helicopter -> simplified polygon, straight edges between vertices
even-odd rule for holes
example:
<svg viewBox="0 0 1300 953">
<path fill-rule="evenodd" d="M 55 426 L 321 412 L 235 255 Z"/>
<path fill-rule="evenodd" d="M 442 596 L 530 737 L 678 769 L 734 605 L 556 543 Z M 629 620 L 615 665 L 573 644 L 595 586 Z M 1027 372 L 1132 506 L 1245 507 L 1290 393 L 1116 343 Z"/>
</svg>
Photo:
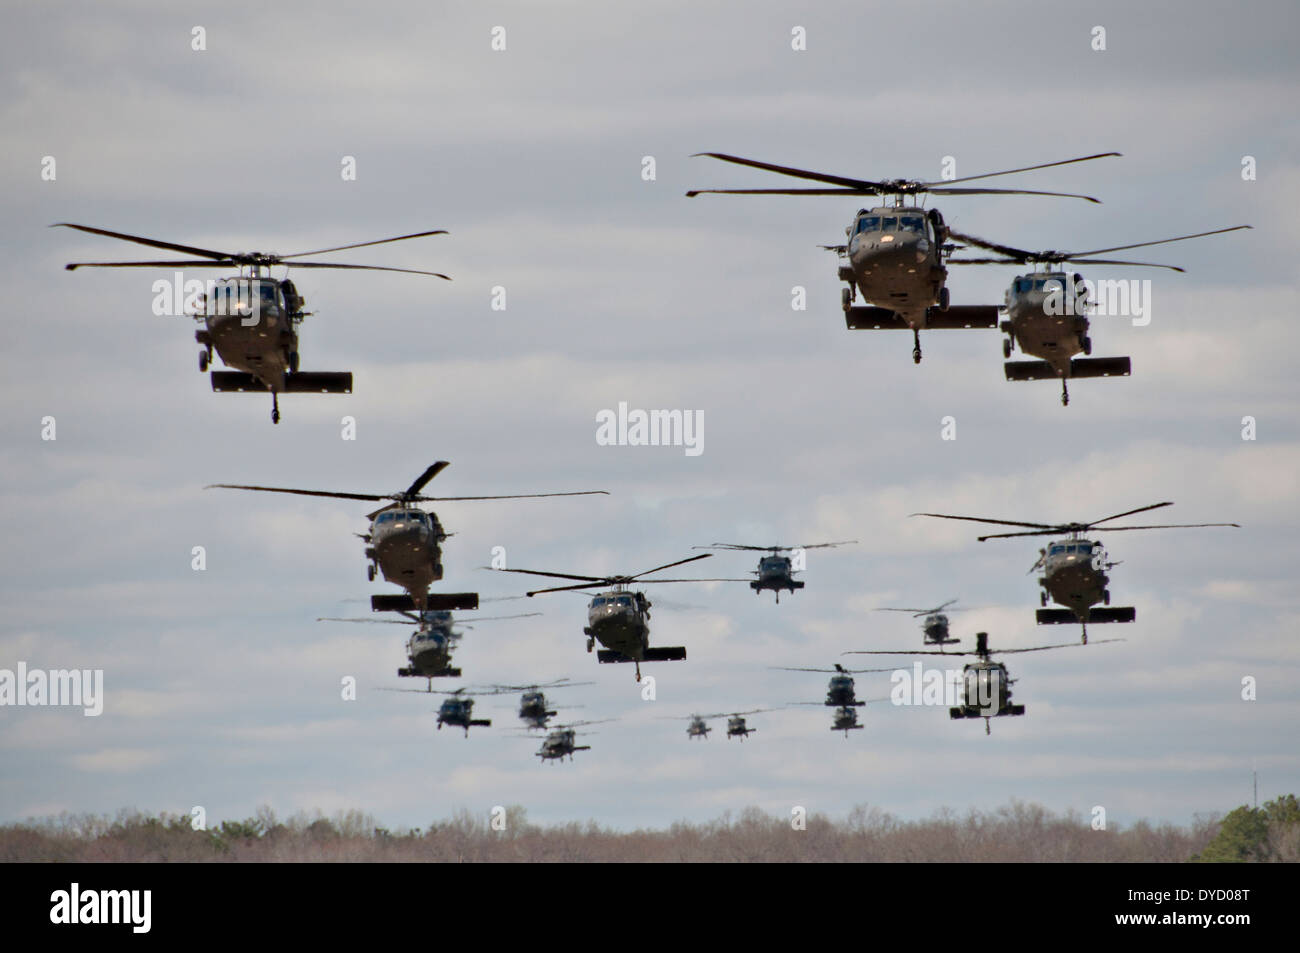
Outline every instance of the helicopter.
<svg viewBox="0 0 1300 953">
<path fill-rule="evenodd" d="M 594 685 L 594 682 L 573 682 L 566 677 L 548 683 L 524 685 L 499 685 L 493 687 L 502 691 L 522 692 L 518 714 L 519 718 L 527 723 L 528 729 L 544 729 L 548 727 L 548 720 L 557 715 L 557 711 L 549 709 L 549 704 L 542 689 L 549 688 L 565 688 Z"/>
<path fill-rule="evenodd" d="M 397 669 L 398 677 L 425 677 L 428 681 L 427 691 L 432 692 L 432 679 L 436 677 L 462 677 L 461 668 L 451 667 L 451 652 L 460 638 L 462 632 L 455 627 L 451 611 L 426 609 L 418 613 L 399 611 L 408 621 L 387 619 L 322 617 L 316 621 L 324 621 L 413 625 L 417 626 L 406 645 L 409 666 Z M 541 616 L 540 612 L 504 616 L 476 618 L 475 623 Z"/>
<path fill-rule="evenodd" d="M 875 611 L 890 611 L 911 613 L 916 618 L 925 617 L 922 624 L 925 644 L 934 645 L 942 645 L 959 643 L 958 639 L 949 636 L 949 620 L 944 611 L 955 604 L 958 600 L 952 599 L 936 607 L 929 609 L 895 608 L 880 608 Z"/>
<path fill-rule="evenodd" d="M 433 693 L 449 695 L 440 705 L 437 717 L 437 727 L 439 731 L 444 724 L 463 728 L 467 739 L 470 727 L 487 727 L 491 725 L 491 719 L 474 719 L 472 713 L 475 702 L 472 696 L 498 694 L 492 691 L 469 691 L 463 687 L 452 691 L 434 691 Z"/>
<path fill-rule="evenodd" d="M 728 550 L 766 552 L 770 554 L 760 558 L 758 568 L 753 571 L 759 578 L 749 581 L 749 586 L 758 595 L 765 590 L 773 591 L 778 605 L 780 591 L 784 589 L 792 593 L 804 587 L 805 583 L 794 579 L 793 573 L 802 569 L 793 569 L 792 557 L 779 555 L 783 552 L 798 551 L 819 548 L 829 548 L 858 543 L 854 540 L 795 546 L 759 546 L 725 543 L 714 543 L 707 547 L 700 546 L 692 547 L 697 549 L 708 548 Z"/>
<path fill-rule="evenodd" d="M 365 555 L 369 561 L 368 580 L 374 581 L 377 566 L 387 581 L 401 585 L 407 592 L 406 596 L 372 595 L 372 611 L 443 609 L 442 610 L 477 609 L 478 596 L 474 593 L 432 595 L 427 591 L 430 584 L 442 579 L 441 543 L 448 537 L 434 512 L 422 511 L 413 504 L 420 502 L 474 501 L 609 494 L 604 490 L 557 493 L 435 498 L 420 495 L 420 491 L 450 463 L 438 461 L 426 469 L 406 490 L 384 494 L 366 494 L 246 485 L 216 484 L 205 488 L 227 488 L 368 501 L 393 501 L 366 516 L 371 522 L 369 533 L 359 536 L 367 544 Z"/>
<path fill-rule="evenodd" d="M 362 270 L 419 274 L 450 280 L 446 274 L 399 268 L 293 260 L 303 257 L 448 233 L 436 230 L 288 255 L 259 253 L 228 253 L 70 223 L 56 223 L 53 227 L 64 227 L 161 249 L 199 256 L 202 260 L 68 263 L 67 271 L 81 267 L 238 268 L 241 277 L 213 282 L 211 295 L 201 295 L 199 311 L 192 316 L 204 326 L 195 333 L 200 346 L 199 372 L 207 372 L 215 351 L 224 364 L 235 371 L 212 371 L 210 377 L 213 392 L 271 392 L 273 424 L 280 421 L 278 402 L 279 393 L 352 393 L 351 372 L 299 372 L 299 324 L 311 313 L 303 311 L 305 301 L 288 278 L 276 282 L 268 272 L 275 265 L 300 268 Z"/>
<path fill-rule="evenodd" d="M 590 745 L 576 745 L 577 728 L 614 719 L 605 719 L 597 721 L 581 721 L 561 726 L 556 726 L 543 741 L 541 747 L 536 753 L 543 763 L 550 760 L 562 761 L 566 755 L 571 762 L 576 751 L 591 750 Z"/>
<path fill-rule="evenodd" d="M 844 654 L 929 655 L 976 655 L 978 661 L 964 665 L 962 704 L 949 709 L 950 719 L 973 718 L 984 718 L 986 725 L 986 735 L 991 734 L 989 718 L 1001 716 L 1023 716 L 1026 710 L 1024 704 L 1012 704 L 1010 686 L 1015 683 L 1002 663 L 991 661 L 991 655 L 1027 652 L 1076 646 L 1084 643 L 1073 643 L 999 650 L 991 650 L 988 645 L 988 633 L 976 633 L 976 646 L 974 650 L 947 652 L 928 650 L 888 651 L 853 651 Z M 1106 639 L 1093 644 L 1123 641 L 1122 639 Z"/>
<path fill-rule="evenodd" d="M 856 708 L 846 706 L 837 708 L 830 731 L 843 731 L 847 740 L 849 730 L 862 730 L 865 726 L 859 723 Z"/>
<path fill-rule="evenodd" d="M 1099 525 L 1118 518 L 1172 505 L 1171 500 L 1127 511 L 1088 523 L 1046 524 L 927 513 L 911 514 L 916 515 L 1031 528 L 1028 532 L 1001 533 L 979 536 L 979 541 L 997 538 L 1069 534 L 1068 538 L 1050 544 L 1039 552 L 1039 558 L 1029 572 L 1042 569 L 1040 605 L 1046 608 L 1048 598 L 1067 609 L 1040 608 L 1037 613 L 1037 624 L 1068 624 L 1078 621 L 1082 627 L 1082 643 L 1087 644 L 1087 623 L 1134 622 L 1136 615 L 1134 607 L 1111 607 L 1107 570 L 1120 563 L 1110 561 L 1101 543 L 1087 540 L 1082 534 L 1095 530 L 1107 532 L 1172 528 L 1240 527 L 1235 523 L 1182 524 L 1106 527 Z"/>
<path fill-rule="evenodd" d="M 723 718 L 727 719 L 726 735 L 728 739 L 738 736 L 742 741 L 757 729 L 747 727 L 746 716 L 777 710 L 768 708 L 740 712 L 718 713 L 704 715 L 694 714 L 687 716 L 662 716 L 671 720 L 688 720 L 687 734 L 688 738 L 706 738 L 711 730 L 708 721 Z"/>
<path fill-rule="evenodd" d="M 597 654 L 599 663 L 634 663 L 636 681 L 641 681 L 640 663 L 647 662 L 686 660 L 686 647 L 650 647 L 649 642 L 649 624 L 651 603 L 642 592 L 628 592 L 627 587 L 633 584 L 694 582 L 747 581 L 730 579 L 641 579 L 645 575 L 709 557 L 713 554 L 704 553 L 634 574 L 597 577 L 521 569 L 498 569 L 494 571 L 528 574 L 554 578 L 580 580 L 578 584 L 530 591 L 525 594 L 530 597 L 543 593 L 583 590 L 593 585 L 612 586 L 611 590 L 593 595 L 588 610 L 588 624 L 584 629 L 589 654 L 598 640 L 603 647 Z"/>
<path fill-rule="evenodd" d="M 839 267 L 838 277 L 848 285 L 842 291 L 841 301 L 848 329 L 912 329 L 914 338 L 913 361 L 919 364 L 922 356 L 919 333 L 923 329 L 997 328 L 998 308 L 993 305 L 950 306 L 943 258 L 958 247 L 949 243 L 949 231 L 938 209 L 924 210 L 914 203 L 918 195 L 1016 194 L 1078 198 L 1097 203 L 1094 197 L 1069 193 L 983 188 L 951 188 L 958 183 L 1121 155 L 1109 152 L 980 175 L 929 182 L 901 179 L 874 181 L 836 176 L 712 152 L 695 155 L 832 185 L 837 188 L 769 189 L 708 189 L 687 191 L 688 198 L 704 194 L 851 196 L 882 196 L 893 202 L 857 212 L 852 225 L 846 228 L 847 244 L 821 246 L 849 262 Z M 878 306 L 853 307 L 859 290 L 866 301 Z M 912 196 L 914 205 L 904 205 L 905 197 Z"/>
<path fill-rule="evenodd" d="M 950 230 L 953 239 L 1000 254 L 1002 258 L 949 258 L 950 264 L 973 265 L 994 264 L 1043 266 L 1032 273 L 1015 277 L 1005 295 L 1006 320 L 1002 321 L 1004 359 L 1009 359 L 1014 346 L 1041 360 L 1004 363 L 1005 378 L 1010 381 L 1061 379 L 1061 405 L 1069 405 L 1068 379 L 1130 375 L 1130 358 L 1091 358 L 1088 289 L 1081 274 L 1068 275 L 1059 266 L 1067 262 L 1092 264 L 1163 268 L 1182 273 L 1184 269 L 1175 265 L 1093 258 L 1097 255 L 1180 241 L 1251 228 L 1248 224 L 1177 237 L 1079 252 L 1030 251 L 992 242 Z M 1075 359 L 1080 352 L 1087 356 Z"/>
<path fill-rule="evenodd" d="M 821 704 L 827 707 L 850 708 L 863 706 L 868 702 L 855 698 L 855 681 L 850 675 L 863 673 L 893 671 L 893 669 L 864 669 L 852 670 L 846 669 L 836 662 L 833 669 L 811 668 L 776 667 L 777 670 L 788 671 L 832 673 L 832 677 L 829 681 L 826 699 L 823 703 L 799 702 L 793 704 Z"/>
</svg>

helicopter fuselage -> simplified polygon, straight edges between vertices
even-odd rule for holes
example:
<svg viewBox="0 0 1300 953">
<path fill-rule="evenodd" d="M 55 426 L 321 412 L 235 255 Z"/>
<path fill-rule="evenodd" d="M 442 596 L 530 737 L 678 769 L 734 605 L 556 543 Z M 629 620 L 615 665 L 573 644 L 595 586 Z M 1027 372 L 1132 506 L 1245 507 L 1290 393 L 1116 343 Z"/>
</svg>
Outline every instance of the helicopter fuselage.
<svg viewBox="0 0 1300 953">
<path fill-rule="evenodd" d="M 410 638 L 407 645 L 407 651 L 412 673 L 427 677 L 434 677 L 450 675 L 452 634 L 449 622 L 445 627 L 422 625 Z"/>
<path fill-rule="evenodd" d="M 602 646 L 635 661 L 644 660 L 649 644 L 649 609 L 651 604 L 642 593 L 619 589 L 599 594 L 592 599 L 588 609 L 588 623 L 583 632 L 591 639 L 599 641 Z"/>
<path fill-rule="evenodd" d="M 443 701 L 440 706 L 437 719 L 437 726 L 439 731 L 444 724 L 463 728 L 467 737 L 470 726 L 488 726 L 492 723 L 486 719 L 474 719 L 472 715 L 474 703 L 473 699 L 457 697 L 452 697 Z"/>
<path fill-rule="evenodd" d="M 1018 346 L 1022 352 L 1046 361 L 1060 377 L 1065 378 L 1071 375 L 1071 358 L 1081 353 L 1091 353 L 1091 344 L 1087 334 L 1090 324 L 1085 312 L 1086 298 L 1072 298 L 1068 309 L 1063 302 L 1073 287 L 1079 289 L 1079 293 L 1087 294 L 1080 275 L 1071 276 L 1057 271 L 1040 271 L 1016 277 L 1006 292 L 1005 303 L 1007 320 L 1001 325 L 1010 343 L 1004 345 L 1004 353 L 1009 354 L 1010 346 Z"/>
<path fill-rule="evenodd" d="M 687 731 L 688 737 L 693 738 L 699 737 L 706 739 L 711 730 L 707 723 L 701 718 L 694 718 L 688 726 Z"/>
<path fill-rule="evenodd" d="M 949 630 L 949 620 L 946 614 L 939 613 L 927 616 L 923 623 L 924 640 L 926 644 L 937 645 L 951 644 L 961 641 L 950 637 Z"/>
<path fill-rule="evenodd" d="M 590 750 L 590 746 L 576 746 L 576 732 L 572 729 L 558 729 L 547 736 L 537 754 L 542 761 L 553 760 L 561 760 L 567 756 L 572 760 L 573 753 L 580 750 Z"/>
<path fill-rule="evenodd" d="M 790 557 L 773 554 L 761 558 L 756 572 L 757 578 L 748 583 L 757 595 L 763 591 L 774 591 L 778 603 L 780 591 L 785 590 L 793 592 L 804 587 L 804 582 L 793 579 L 792 562 Z"/>
<path fill-rule="evenodd" d="M 860 210 L 847 230 L 846 266 L 842 266 L 840 276 L 858 289 L 867 303 L 894 311 L 910 328 L 918 330 L 926 327 L 927 309 L 938 303 L 947 278 L 947 270 L 942 261 L 942 238 L 935 235 L 937 213 L 930 215 L 915 206 L 885 206 Z"/>
<path fill-rule="evenodd" d="M 254 277 L 218 283 L 213 287 L 213 297 L 204 299 L 204 307 L 197 316 L 204 322 L 204 329 L 196 334 L 198 342 L 215 351 L 225 365 L 253 375 L 270 389 L 283 392 L 285 385 L 284 374 L 296 363 L 297 339 L 293 318 L 298 312 L 290 306 L 302 304 L 289 282 L 284 289 L 275 280 Z"/>
<path fill-rule="evenodd" d="M 748 728 L 744 717 L 740 716 L 734 716 L 728 719 L 727 732 L 727 738 L 738 737 L 743 741 L 749 734 L 754 732 L 754 729 Z"/>
<path fill-rule="evenodd" d="M 366 555 L 372 562 L 371 579 L 376 565 L 386 580 L 399 585 L 408 591 L 418 608 L 424 608 L 428 589 L 431 584 L 442 579 L 441 544 L 446 534 L 434 513 L 401 506 L 382 510 L 372 519 Z"/>
<path fill-rule="evenodd" d="M 1046 598 L 1068 608 L 1083 621 L 1087 621 L 1089 609 L 1099 603 L 1110 601 L 1107 587 L 1109 578 L 1105 571 L 1107 557 L 1101 543 L 1079 538 L 1071 538 L 1053 542 L 1045 549 L 1040 562 L 1043 574 L 1038 580 Z"/>
<path fill-rule="evenodd" d="M 536 728 L 545 728 L 548 719 L 556 715 L 556 711 L 548 709 L 547 703 L 544 693 L 537 691 L 527 692 L 522 695 L 518 715 L 520 719 L 529 723 L 529 727 Z"/>
<path fill-rule="evenodd" d="M 863 729 L 864 726 L 858 723 L 857 710 L 853 707 L 841 707 L 836 711 L 831 729 L 833 731 L 844 731 L 846 739 L 850 730 Z"/>
<path fill-rule="evenodd" d="M 831 677 L 828 684 L 828 692 L 824 704 L 829 707 L 837 707 L 841 708 L 864 705 L 865 702 L 856 701 L 855 690 L 855 680 L 849 676 L 837 674 Z"/>
</svg>

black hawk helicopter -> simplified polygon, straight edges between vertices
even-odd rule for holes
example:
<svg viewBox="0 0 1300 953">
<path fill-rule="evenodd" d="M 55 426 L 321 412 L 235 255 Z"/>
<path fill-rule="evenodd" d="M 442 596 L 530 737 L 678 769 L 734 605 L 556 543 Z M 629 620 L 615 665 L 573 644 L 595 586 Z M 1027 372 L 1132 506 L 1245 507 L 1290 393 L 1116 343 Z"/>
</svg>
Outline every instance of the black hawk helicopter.
<svg viewBox="0 0 1300 953">
<path fill-rule="evenodd" d="M 602 723 L 614 719 L 603 719 L 596 721 L 581 721 L 562 726 L 556 725 L 543 741 L 541 747 L 536 753 L 542 763 L 553 760 L 561 761 L 567 756 L 571 762 L 576 751 L 591 750 L 591 746 L 576 744 L 577 728 Z M 591 734 L 586 731 L 581 734 Z"/>
<path fill-rule="evenodd" d="M 498 569 L 494 571 L 527 574 L 553 578 L 579 580 L 578 584 L 530 591 L 525 594 L 530 597 L 543 593 L 584 590 L 594 585 L 614 587 L 608 591 L 593 594 L 588 611 L 588 623 L 584 630 L 587 640 L 587 651 L 591 653 L 597 640 L 604 648 L 597 652 L 599 663 L 634 663 L 636 681 L 641 680 L 640 663 L 686 659 L 686 647 L 650 647 L 649 642 L 649 624 L 651 603 L 641 591 L 629 592 L 628 585 L 693 582 L 748 581 L 731 579 L 643 579 L 646 575 L 712 556 L 706 553 L 680 560 L 635 574 L 598 577 L 521 569 Z"/>
<path fill-rule="evenodd" d="M 969 265 L 1000 264 L 1041 266 L 1032 273 L 1015 277 L 1005 295 L 1006 320 L 1002 321 L 1004 359 L 1009 359 L 1016 344 L 1025 353 L 1042 360 L 1008 362 L 1003 365 L 1008 382 L 1059 378 L 1062 384 L 1061 403 L 1069 405 L 1068 378 L 1126 376 L 1131 372 L 1129 357 L 1091 358 L 1092 348 L 1089 330 L 1087 287 L 1081 274 L 1068 274 L 1058 266 L 1067 263 L 1151 267 L 1183 272 L 1183 268 L 1171 265 L 1097 258 L 1091 256 L 1180 241 L 1251 228 L 1247 224 L 1178 237 L 1078 252 L 1023 250 L 950 230 L 950 235 L 957 240 L 998 253 L 1002 258 L 949 258 L 950 264 Z M 1081 351 L 1087 357 L 1075 359 Z"/>
<path fill-rule="evenodd" d="M 445 610 L 476 609 L 479 601 L 476 593 L 434 595 L 427 592 L 429 585 L 443 578 L 441 543 L 448 537 L 434 512 L 424 512 L 413 504 L 420 502 L 455 502 L 591 495 L 608 495 L 606 491 L 592 491 L 494 496 L 438 497 L 421 496 L 420 491 L 450 463 L 439 461 L 427 468 L 406 490 L 384 494 L 367 494 L 247 485 L 217 484 L 205 488 L 226 488 L 367 501 L 393 501 L 366 516 L 371 522 L 368 534 L 357 534 L 367 544 L 368 578 L 373 582 L 377 566 L 387 581 L 402 586 L 409 593 L 405 596 L 377 595 L 371 599 L 373 611 L 440 609 Z"/>
<path fill-rule="evenodd" d="M 852 225 L 846 228 L 847 244 L 821 246 L 848 260 L 839 267 L 838 277 L 848 285 L 841 294 L 848 329 L 912 329 L 914 337 L 913 361 L 921 361 L 920 329 L 997 328 L 998 308 L 994 305 L 950 306 L 944 257 L 957 247 L 948 243 L 949 233 L 939 210 L 904 204 L 906 196 L 932 195 L 1016 194 L 1080 198 L 1096 203 L 1096 198 L 1070 193 L 983 188 L 952 188 L 957 183 L 1121 155 L 1111 152 L 967 177 L 930 182 L 902 179 L 874 181 L 825 174 L 718 153 L 695 154 L 837 187 L 833 188 L 769 189 L 705 189 L 686 192 L 691 197 L 702 194 L 856 196 L 880 196 L 892 199 L 892 203 L 858 211 Z M 873 307 L 852 307 L 858 291 Z"/>
<path fill-rule="evenodd" d="M 497 685 L 492 687 L 501 691 L 522 693 L 518 713 L 518 717 L 527 724 L 528 729 L 544 729 L 548 727 L 548 720 L 557 715 L 557 711 L 551 709 L 543 689 L 552 688 L 567 688 L 594 685 L 594 682 L 574 682 L 565 677 L 547 683 L 523 685 Z"/>
<path fill-rule="evenodd" d="M 753 571 L 758 578 L 748 582 L 757 595 L 766 590 L 773 591 L 778 605 L 780 591 L 787 590 L 792 593 L 806 584 L 793 578 L 793 573 L 801 570 L 792 568 L 793 563 L 791 558 L 780 553 L 820 548 L 829 548 L 858 543 L 853 540 L 795 546 L 756 546 L 743 544 L 721 543 L 692 547 L 696 549 L 708 548 L 725 550 L 765 552 L 769 554 L 761 557 L 757 569 Z"/>
<path fill-rule="evenodd" d="M 892 671 L 895 669 L 860 669 L 854 670 L 846 669 L 836 662 L 833 669 L 819 668 L 775 667 L 776 670 L 789 671 L 831 673 L 825 701 L 821 703 L 807 702 L 797 702 L 792 704 L 819 704 L 829 707 L 851 708 L 863 706 L 868 702 L 856 699 L 855 690 L 855 681 L 850 675 L 855 674 Z"/>
<path fill-rule="evenodd" d="M 1236 523 L 1168 524 L 1141 526 L 1101 526 L 1111 520 L 1171 505 L 1170 500 L 1127 511 L 1088 523 L 1045 524 L 929 513 L 911 514 L 916 515 L 1003 525 L 1029 527 L 1030 531 L 978 536 L 979 541 L 997 538 L 1069 534 L 1068 538 L 1051 543 L 1040 551 L 1039 558 L 1029 572 L 1042 569 L 1040 605 L 1046 607 L 1048 598 L 1067 609 L 1040 608 L 1037 613 L 1037 624 L 1067 624 L 1078 622 L 1082 627 L 1082 643 L 1087 644 L 1087 623 L 1119 623 L 1134 622 L 1136 613 L 1134 607 L 1111 607 L 1107 571 L 1119 563 L 1110 561 L 1101 543 L 1083 538 L 1083 534 L 1093 530 L 1106 532 L 1174 528 L 1239 527 Z"/>
<path fill-rule="evenodd" d="M 426 609 L 418 613 L 398 611 L 406 620 L 391 619 L 323 617 L 316 621 L 385 624 L 415 625 L 416 629 L 408 640 L 406 647 L 409 665 L 397 670 L 398 677 L 425 677 L 428 681 L 427 691 L 432 692 L 432 679 L 436 677 L 462 677 L 461 668 L 451 666 L 451 653 L 463 633 L 456 627 L 451 611 Z M 539 616 L 543 613 L 525 613 L 505 616 L 476 618 L 475 623 L 479 623 Z M 464 628 L 474 628 L 471 624 Z"/>
<path fill-rule="evenodd" d="M 279 423 L 278 394 L 283 393 L 352 393 L 351 372 L 299 372 L 299 325 L 309 313 L 302 310 L 306 303 L 288 277 L 278 282 L 269 275 L 269 268 L 278 265 L 301 268 L 382 271 L 426 275 L 450 280 L 446 274 L 400 268 L 294 260 L 309 256 L 448 233 L 442 229 L 288 255 L 257 253 L 228 253 L 69 223 L 57 223 L 54 227 L 65 227 L 156 248 L 198 256 L 200 260 L 68 263 L 67 271 L 81 267 L 216 268 L 239 268 L 241 277 L 214 282 L 212 296 L 203 295 L 201 311 L 193 316 L 205 326 L 195 334 L 200 346 L 199 371 L 207 372 L 214 350 L 233 371 L 212 371 L 210 378 L 213 391 L 270 392 L 272 396 L 272 422 Z"/>
<path fill-rule="evenodd" d="M 501 693 L 493 690 L 482 691 L 470 690 L 464 687 L 449 691 L 433 690 L 433 694 L 443 694 L 449 696 L 441 702 L 437 716 L 437 727 L 440 731 L 443 725 L 463 728 L 467 739 L 470 727 L 487 727 L 491 725 L 491 719 L 477 719 L 473 718 L 474 696 L 495 695 Z M 420 691 L 407 689 L 384 689 L 392 691 Z"/>
<path fill-rule="evenodd" d="M 843 731 L 847 740 L 849 730 L 862 730 L 865 726 L 858 722 L 857 708 L 844 706 L 836 709 L 830 731 Z"/>
<path fill-rule="evenodd" d="M 845 652 L 845 654 L 920 655 L 976 655 L 978 661 L 964 665 L 962 704 L 949 709 L 951 719 L 972 718 L 984 718 L 986 725 L 986 735 L 990 733 L 990 717 L 1024 715 L 1026 710 L 1024 704 L 1012 704 L 1011 686 L 1016 680 L 1010 677 L 1005 665 L 990 660 L 991 655 L 1017 653 L 1078 646 L 1084 643 L 1072 643 L 1012 649 L 992 650 L 988 648 L 988 633 L 976 633 L 976 647 L 972 650 L 949 652 L 926 650 L 887 651 L 883 650 Z M 1106 639 L 1093 644 L 1123 641 L 1122 639 Z"/>
<path fill-rule="evenodd" d="M 957 638 L 952 638 L 949 633 L 949 618 L 945 612 L 959 600 L 952 599 L 936 607 L 929 609 L 899 608 L 880 608 L 874 611 L 890 611 L 911 613 L 914 618 L 925 617 L 922 626 L 925 644 L 938 645 L 954 644 L 959 642 Z"/>
<path fill-rule="evenodd" d="M 750 734 L 757 731 L 747 726 L 746 716 L 778 710 L 770 708 L 736 712 L 705 714 L 706 715 L 694 714 L 687 716 L 660 716 L 667 720 L 688 720 L 687 733 L 688 738 L 706 738 L 712 729 L 708 724 L 709 721 L 723 718 L 727 719 L 726 735 L 728 739 L 738 737 L 743 741 Z"/>
</svg>

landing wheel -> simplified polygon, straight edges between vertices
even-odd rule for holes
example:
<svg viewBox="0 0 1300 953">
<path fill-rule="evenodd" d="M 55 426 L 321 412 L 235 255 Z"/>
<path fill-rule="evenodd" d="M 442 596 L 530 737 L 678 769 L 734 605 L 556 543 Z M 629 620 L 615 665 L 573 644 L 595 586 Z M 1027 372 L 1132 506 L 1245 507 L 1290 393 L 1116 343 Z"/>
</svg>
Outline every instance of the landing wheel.
<svg viewBox="0 0 1300 953">
<path fill-rule="evenodd" d="M 846 312 L 850 309 L 853 298 L 853 292 L 851 288 L 845 287 L 842 291 L 841 299 L 842 303 L 842 309 Z"/>
<path fill-rule="evenodd" d="M 1084 355 L 1091 355 L 1092 349 L 1092 343 L 1090 337 L 1084 336 L 1081 341 L 1081 345 Z"/>
<path fill-rule="evenodd" d="M 1040 592 L 1040 606 L 1046 607 L 1047 603 L 1047 597 L 1045 592 Z"/>
<path fill-rule="evenodd" d="M 594 638 L 588 638 L 586 646 L 586 651 L 590 654 L 593 650 L 594 644 Z"/>
<path fill-rule="evenodd" d="M 376 572 L 373 564 L 367 567 L 368 580 L 371 582 L 375 581 Z"/>
<path fill-rule="evenodd" d="M 914 363 L 919 364 L 922 358 L 922 353 L 919 340 L 919 332 L 914 329 L 914 348 L 912 355 Z"/>
<path fill-rule="evenodd" d="M 913 349 L 912 356 L 915 364 L 920 364 L 922 357 L 922 353 L 919 347 Z"/>
<path fill-rule="evenodd" d="M 209 366 L 210 358 L 208 351 L 204 350 L 199 352 L 199 357 L 198 361 L 199 365 L 199 369 L 201 373 L 206 372 Z"/>
<path fill-rule="evenodd" d="M 299 357 L 298 352 L 294 351 L 289 353 L 288 360 L 288 368 L 290 372 L 295 373 L 299 370 Z"/>
<path fill-rule="evenodd" d="M 1003 339 L 1002 348 L 1005 359 L 1009 359 L 1011 355 L 1013 343 L 1011 337 L 1007 337 Z"/>
<path fill-rule="evenodd" d="M 280 413 L 278 407 L 278 394 L 273 392 L 273 405 L 271 417 L 273 424 L 278 424 L 280 417 Z"/>
<path fill-rule="evenodd" d="M 947 311 L 949 308 L 949 290 L 946 286 L 940 289 L 938 297 L 938 306 L 940 311 Z"/>
<path fill-rule="evenodd" d="M 1108 590 L 1103 590 L 1103 602 L 1106 606 L 1110 604 L 1110 594 Z"/>
</svg>

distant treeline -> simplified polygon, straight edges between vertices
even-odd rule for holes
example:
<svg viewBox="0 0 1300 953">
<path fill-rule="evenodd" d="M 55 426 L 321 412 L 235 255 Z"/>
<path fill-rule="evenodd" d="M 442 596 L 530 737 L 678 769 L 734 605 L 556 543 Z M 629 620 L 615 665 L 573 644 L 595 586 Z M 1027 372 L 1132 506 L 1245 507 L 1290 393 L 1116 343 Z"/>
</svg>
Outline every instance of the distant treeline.
<svg viewBox="0 0 1300 953">
<path fill-rule="evenodd" d="M 1240 807 L 1225 816 L 1197 817 L 1189 826 L 1138 824 L 1094 829 L 1092 819 L 1073 812 L 1061 816 L 1035 805 L 1018 802 L 993 811 L 958 814 L 944 808 L 926 820 L 903 821 L 876 808 L 859 805 L 841 822 L 813 813 L 798 825 L 791 817 L 771 816 L 755 807 L 702 824 L 676 823 L 663 830 L 614 831 L 592 822 L 544 826 L 529 824 L 524 809 L 510 806 L 493 819 L 463 812 L 427 828 L 391 832 L 360 811 L 341 812 L 333 817 L 297 815 L 281 822 L 267 807 L 244 821 L 227 821 L 207 830 L 195 830 L 189 816 L 121 811 L 116 818 L 66 815 L 0 827 L 0 862 L 475 862 L 1046 862 L 1295 862 L 1300 859 L 1300 803 L 1290 794 L 1256 809 Z"/>
</svg>

